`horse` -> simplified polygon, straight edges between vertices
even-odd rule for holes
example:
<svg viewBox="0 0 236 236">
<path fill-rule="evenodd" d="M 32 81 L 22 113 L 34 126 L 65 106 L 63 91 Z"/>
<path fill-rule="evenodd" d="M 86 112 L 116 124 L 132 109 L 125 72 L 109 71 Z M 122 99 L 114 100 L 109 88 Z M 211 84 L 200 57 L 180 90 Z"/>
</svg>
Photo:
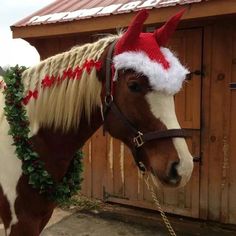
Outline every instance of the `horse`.
<svg viewBox="0 0 236 236">
<path fill-rule="evenodd" d="M 100 39 L 96 42 L 74 47 L 68 51 L 51 57 L 42 61 L 37 65 L 27 69 L 22 74 L 22 81 L 24 89 L 24 96 L 22 103 L 28 117 L 29 139 L 40 160 L 44 163 L 46 171 L 50 174 L 55 182 L 60 182 L 66 174 L 76 151 L 82 148 L 85 143 L 102 124 L 106 132 L 125 143 L 132 152 L 138 168 L 142 171 L 150 172 L 161 184 L 174 188 L 183 186 L 189 181 L 193 168 L 193 159 L 189 151 L 185 140 L 186 132 L 180 127 L 175 113 L 174 96 L 181 88 L 188 70 L 184 67 L 170 50 L 164 47 L 180 21 L 183 11 L 179 12 L 160 28 L 151 33 L 142 33 L 142 27 L 148 15 L 147 10 L 141 10 L 135 17 L 125 33 L 117 35 L 110 35 Z M 38 236 L 49 220 L 57 204 L 29 184 L 29 177 L 23 172 L 23 162 L 17 156 L 13 138 L 9 133 L 10 126 L 4 110 L 6 103 L 4 92 L 6 86 L 1 83 L 0 104 L 0 215 L 4 224 L 6 236 Z"/>
</svg>

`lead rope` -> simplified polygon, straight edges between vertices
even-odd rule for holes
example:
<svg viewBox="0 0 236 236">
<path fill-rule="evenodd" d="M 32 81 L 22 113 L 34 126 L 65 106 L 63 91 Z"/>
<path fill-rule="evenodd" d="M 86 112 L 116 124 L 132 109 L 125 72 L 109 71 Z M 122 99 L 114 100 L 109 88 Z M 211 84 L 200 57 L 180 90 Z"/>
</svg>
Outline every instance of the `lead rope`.
<svg viewBox="0 0 236 236">
<path fill-rule="evenodd" d="M 150 192 L 156 206 L 158 210 L 159 211 L 163 221 L 168 231 L 171 236 L 177 236 L 170 222 L 162 208 L 160 203 L 158 197 L 157 193 L 155 192 L 153 187 L 151 183 L 150 182 L 150 178 L 149 174 L 146 174 L 146 178 L 144 175 L 144 180 L 146 184 L 148 189 Z M 144 172 L 143 174 L 145 174 Z M 153 183 L 153 180 L 152 181 Z"/>
</svg>

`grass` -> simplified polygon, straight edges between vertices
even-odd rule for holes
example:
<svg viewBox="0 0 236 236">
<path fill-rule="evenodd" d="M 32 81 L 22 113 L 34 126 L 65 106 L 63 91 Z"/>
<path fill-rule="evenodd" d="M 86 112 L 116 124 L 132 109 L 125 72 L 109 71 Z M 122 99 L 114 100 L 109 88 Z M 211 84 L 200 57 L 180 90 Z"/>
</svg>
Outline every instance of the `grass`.
<svg viewBox="0 0 236 236">
<path fill-rule="evenodd" d="M 102 206 L 102 202 L 98 200 L 89 198 L 82 195 L 83 194 L 79 194 L 74 196 L 69 200 L 60 205 L 61 208 L 69 210 L 99 210 Z"/>
</svg>

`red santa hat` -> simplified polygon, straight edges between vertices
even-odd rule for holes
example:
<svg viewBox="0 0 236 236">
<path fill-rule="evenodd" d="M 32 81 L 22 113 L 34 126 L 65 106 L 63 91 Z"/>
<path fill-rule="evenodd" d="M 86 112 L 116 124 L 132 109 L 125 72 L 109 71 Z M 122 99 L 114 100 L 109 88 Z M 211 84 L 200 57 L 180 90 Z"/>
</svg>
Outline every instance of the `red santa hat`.
<svg viewBox="0 0 236 236">
<path fill-rule="evenodd" d="M 174 16 L 166 23 L 163 26 L 152 33 L 142 33 L 143 24 L 148 16 L 147 10 L 141 10 L 136 16 L 126 32 L 124 34 L 119 40 L 116 45 L 114 54 L 115 54 L 113 61 L 116 70 L 123 69 L 134 69 L 136 72 L 141 73 L 148 77 L 150 84 L 154 90 L 162 91 L 168 94 L 174 94 L 179 91 L 186 76 L 189 72 L 179 61 L 177 57 L 168 49 L 164 47 L 175 30 L 185 10 L 181 11 Z"/>
</svg>

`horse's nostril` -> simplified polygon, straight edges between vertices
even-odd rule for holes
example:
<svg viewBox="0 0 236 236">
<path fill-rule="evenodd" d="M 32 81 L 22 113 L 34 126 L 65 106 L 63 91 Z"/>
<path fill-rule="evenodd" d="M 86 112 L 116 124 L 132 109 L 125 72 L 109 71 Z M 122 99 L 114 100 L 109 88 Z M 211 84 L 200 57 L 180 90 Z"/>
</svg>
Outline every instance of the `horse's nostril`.
<svg viewBox="0 0 236 236">
<path fill-rule="evenodd" d="M 168 175 L 168 182 L 172 184 L 178 184 L 180 182 L 181 178 L 181 176 L 179 176 L 178 172 L 177 167 L 179 163 L 179 162 L 176 161 L 176 162 L 171 163 L 171 164 Z"/>
<path fill-rule="evenodd" d="M 177 165 L 180 163 L 176 161 L 177 162 L 173 162 L 170 167 L 169 174 L 168 174 L 170 178 L 175 178 L 179 176 L 178 173 L 177 169 Z"/>
</svg>

